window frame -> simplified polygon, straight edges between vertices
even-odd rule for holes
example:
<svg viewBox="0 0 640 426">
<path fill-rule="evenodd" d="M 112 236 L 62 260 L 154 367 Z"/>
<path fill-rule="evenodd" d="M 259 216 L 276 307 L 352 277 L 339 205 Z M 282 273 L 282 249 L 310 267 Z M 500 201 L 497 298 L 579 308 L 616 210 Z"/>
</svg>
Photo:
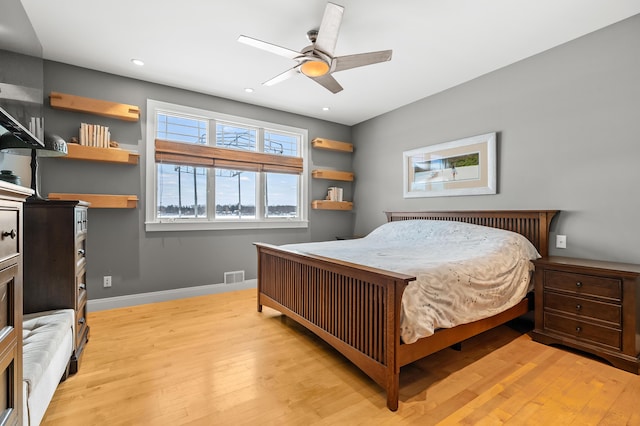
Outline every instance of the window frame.
<svg viewBox="0 0 640 426">
<path fill-rule="evenodd" d="M 225 114 L 198 108 L 149 99 L 147 99 L 145 174 L 146 179 L 145 208 L 145 231 L 185 231 L 208 230 L 254 229 L 308 228 L 308 184 L 309 180 L 308 159 L 308 130 L 279 124 Z M 217 122 L 231 123 L 259 129 L 260 145 L 264 131 L 280 131 L 300 136 L 300 153 L 302 157 L 303 171 L 299 175 L 299 187 L 298 199 L 299 217 L 295 218 L 264 217 L 266 185 L 263 172 L 256 172 L 256 213 L 261 212 L 260 216 L 253 219 L 215 219 L 215 197 L 207 196 L 207 209 L 214 208 L 213 215 L 206 218 L 160 218 L 156 217 L 157 193 L 157 170 L 155 156 L 155 146 L 157 123 L 157 116 L 159 112 L 182 115 L 209 121 L 208 125 L 209 129 Z M 210 172 L 207 179 L 207 188 L 210 193 L 216 189 Z"/>
</svg>

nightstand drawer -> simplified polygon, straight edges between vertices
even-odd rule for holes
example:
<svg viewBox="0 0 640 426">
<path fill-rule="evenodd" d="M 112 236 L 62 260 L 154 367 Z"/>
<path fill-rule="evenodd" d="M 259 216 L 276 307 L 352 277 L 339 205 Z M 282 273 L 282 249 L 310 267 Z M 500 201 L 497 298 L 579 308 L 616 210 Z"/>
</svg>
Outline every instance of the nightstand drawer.
<svg viewBox="0 0 640 426">
<path fill-rule="evenodd" d="M 0 210 L 0 260 L 4 259 L 10 256 L 18 253 L 18 241 L 19 243 L 18 234 L 18 211 L 14 210 Z"/>
<path fill-rule="evenodd" d="M 545 289 L 551 289 L 559 291 L 568 292 L 586 296 L 600 297 L 617 301 L 621 300 L 622 290 L 622 284 L 621 280 L 617 279 L 575 273 L 546 270 L 544 276 L 544 285 Z"/>
<path fill-rule="evenodd" d="M 617 329 L 593 324 L 576 319 L 549 313 L 544 313 L 544 328 L 548 331 L 554 331 L 560 333 L 565 334 L 582 341 L 588 341 L 602 346 L 606 346 L 617 350 L 621 349 L 621 342 L 622 334 L 621 330 Z"/>
<path fill-rule="evenodd" d="M 614 326 L 621 326 L 621 321 L 622 309 L 620 305 L 592 300 L 549 292 L 545 292 L 544 297 L 544 303 L 545 309 L 554 310 L 581 317 L 586 317 L 609 323 Z"/>
</svg>

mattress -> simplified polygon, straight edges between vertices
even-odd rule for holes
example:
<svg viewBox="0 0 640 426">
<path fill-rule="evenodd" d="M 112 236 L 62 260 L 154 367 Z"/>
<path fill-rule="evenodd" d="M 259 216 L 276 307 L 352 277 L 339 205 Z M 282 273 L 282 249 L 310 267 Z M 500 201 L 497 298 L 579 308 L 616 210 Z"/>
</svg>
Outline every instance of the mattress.
<svg viewBox="0 0 640 426">
<path fill-rule="evenodd" d="M 386 223 L 360 239 L 283 245 L 285 249 L 337 259 L 367 266 L 415 276 L 416 280 L 408 285 L 403 294 L 401 316 L 401 336 L 404 343 L 412 343 L 423 337 L 431 336 L 438 328 L 449 328 L 495 315 L 515 305 L 523 299 L 531 288 L 532 260 L 541 257 L 534 246 L 522 235 L 509 231 L 461 222 L 430 220 L 407 220 Z"/>
</svg>

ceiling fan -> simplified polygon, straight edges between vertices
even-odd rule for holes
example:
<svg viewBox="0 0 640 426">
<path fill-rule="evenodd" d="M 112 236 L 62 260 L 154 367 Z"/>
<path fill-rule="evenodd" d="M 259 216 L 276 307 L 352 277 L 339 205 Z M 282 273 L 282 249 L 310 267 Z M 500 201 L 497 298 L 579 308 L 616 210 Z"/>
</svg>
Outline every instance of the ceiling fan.
<svg viewBox="0 0 640 426">
<path fill-rule="evenodd" d="M 328 3 L 325 10 L 319 29 L 313 29 L 307 32 L 307 36 L 312 44 L 304 48 L 299 52 L 250 37 L 242 35 L 238 38 L 239 42 L 285 57 L 292 59 L 298 62 L 294 67 L 263 83 L 265 85 L 270 86 L 283 81 L 297 74 L 301 73 L 315 81 L 333 93 L 337 93 L 344 89 L 331 75 L 336 72 L 391 60 L 392 50 L 388 50 L 341 56 L 337 57 L 333 56 L 344 11 L 344 7 L 333 3 Z"/>
</svg>

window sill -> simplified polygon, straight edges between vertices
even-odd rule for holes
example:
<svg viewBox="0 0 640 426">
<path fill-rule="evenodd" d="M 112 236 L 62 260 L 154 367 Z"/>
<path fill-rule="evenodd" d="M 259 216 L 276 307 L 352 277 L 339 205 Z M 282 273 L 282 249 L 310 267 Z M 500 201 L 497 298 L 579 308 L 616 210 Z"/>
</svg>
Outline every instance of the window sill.
<svg viewBox="0 0 640 426">
<path fill-rule="evenodd" d="M 308 228 L 308 221 L 279 220 L 255 221 L 248 221 L 220 221 L 216 222 L 194 221 L 165 221 L 145 222 L 145 232 L 152 232 L 189 231 L 216 230 L 238 230 L 261 229 L 275 229 L 298 228 Z"/>
</svg>

